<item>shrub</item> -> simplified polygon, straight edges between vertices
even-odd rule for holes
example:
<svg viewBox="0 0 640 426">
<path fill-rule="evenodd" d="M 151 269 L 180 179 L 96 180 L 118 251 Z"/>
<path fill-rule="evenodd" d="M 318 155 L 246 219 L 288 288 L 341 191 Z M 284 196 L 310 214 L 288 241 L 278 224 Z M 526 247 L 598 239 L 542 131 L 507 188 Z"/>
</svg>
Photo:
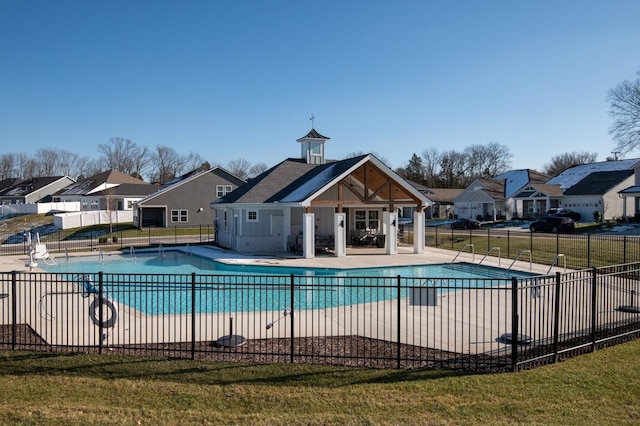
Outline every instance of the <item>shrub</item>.
<svg viewBox="0 0 640 426">
<path fill-rule="evenodd" d="M 602 220 L 602 213 L 599 211 L 595 211 L 593 214 L 594 221 L 598 223 L 600 223 Z"/>
<path fill-rule="evenodd" d="M 99 240 L 99 244 L 105 244 L 107 241 L 107 237 L 99 237 L 98 242 Z"/>
<path fill-rule="evenodd" d="M 117 236 L 113 236 L 112 239 L 113 243 L 117 243 L 118 242 L 118 238 Z"/>
</svg>

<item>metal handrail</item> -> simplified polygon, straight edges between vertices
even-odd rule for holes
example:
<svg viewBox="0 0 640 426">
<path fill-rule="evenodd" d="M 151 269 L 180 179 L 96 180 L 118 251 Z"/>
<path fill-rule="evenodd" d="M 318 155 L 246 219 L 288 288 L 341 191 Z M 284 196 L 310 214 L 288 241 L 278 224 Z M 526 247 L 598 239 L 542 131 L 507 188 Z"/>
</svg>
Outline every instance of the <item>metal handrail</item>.
<svg viewBox="0 0 640 426">
<path fill-rule="evenodd" d="M 557 254 L 554 259 L 550 266 L 550 267 L 547 272 L 547 276 L 549 274 L 551 270 L 557 263 L 557 262 L 561 256 L 562 257 L 564 261 L 564 270 L 566 273 L 566 256 L 563 254 Z"/>
<path fill-rule="evenodd" d="M 499 259 L 498 264 L 499 266 L 501 262 L 500 247 L 495 246 L 495 247 L 490 248 L 490 250 L 486 252 L 486 253 L 477 265 L 478 266 L 482 263 L 487 256 L 495 249 L 497 249 L 498 253 L 498 257 Z"/>
<path fill-rule="evenodd" d="M 515 263 L 520 257 L 522 254 L 527 253 L 529 254 L 529 260 L 530 268 L 528 269 L 532 270 L 532 254 L 530 250 L 526 249 L 525 250 L 521 250 L 511 264 L 507 270 L 507 272 L 511 270 L 511 269 Z"/>
<path fill-rule="evenodd" d="M 475 262 L 475 253 L 474 246 L 472 243 L 468 243 L 459 250 L 459 251 L 450 263 L 453 264 L 457 258 L 461 253 L 464 250 L 468 247 L 471 247 L 472 250 L 471 250 L 473 257 L 472 256 L 472 261 Z"/>
</svg>

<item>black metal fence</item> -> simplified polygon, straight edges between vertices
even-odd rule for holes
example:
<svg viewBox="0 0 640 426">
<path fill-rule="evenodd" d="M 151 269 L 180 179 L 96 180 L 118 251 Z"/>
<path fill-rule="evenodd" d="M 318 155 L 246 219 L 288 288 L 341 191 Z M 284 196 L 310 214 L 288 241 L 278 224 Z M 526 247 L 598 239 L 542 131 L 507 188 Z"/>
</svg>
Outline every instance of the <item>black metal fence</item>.
<svg viewBox="0 0 640 426">
<path fill-rule="evenodd" d="M 49 253 L 60 253 L 80 251 L 125 249 L 131 247 L 140 247 L 144 246 L 207 243 L 215 240 L 215 233 L 212 225 L 202 225 L 194 228 L 160 228 L 152 227 L 140 229 L 129 229 L 110 232 L 106 230 L 97 231 L 87 230 L 71 230 L 47 229 L 40 232 L 38 228 L 15 233 L 0 233 L 0 255 L 29 255 L 28 232 L 32 232 L 30 237 L 35 238 L 37 233 L 41 242 L 45 244 Z"/>
<path fill-rule="evenodd" d="M 310 363 L 387 368 L 437 368 L 476 371 L 515 371 L 634 338 L 640 334 L 640 310 L 637 299 L 640 288 L 640 263 L 632 263 L 568 273 L 519 279 L 500 274 L 477 279 L 383 277 L 348 277 L 236 275 L 143 275 L 98 273 L 94 274 L 15 272 L 0 275 L 0 349 L 88 352 L 267 363 L 281 362 Z"/>
<path fill-rule="evenodd" d="M 572 269 L 584 269 L 610 265 L 640 262 L 640 236 L 587 234 L 534 234 L 526 230 L 513 230 L 494 228 L 475 230 L 457 230 L 441 227 L 427 227 L 425 234 L 425 246 L 468 252 L 474 250 L 476 254 L 484 254 L 488 253 L 492 256 L 528 261 L 530 259 L 535 263 L 549 265 L 553 263 Z M 412 242 L 413 235 L 407 232 L 404 237 L 407 242 Z"/>
</svg>

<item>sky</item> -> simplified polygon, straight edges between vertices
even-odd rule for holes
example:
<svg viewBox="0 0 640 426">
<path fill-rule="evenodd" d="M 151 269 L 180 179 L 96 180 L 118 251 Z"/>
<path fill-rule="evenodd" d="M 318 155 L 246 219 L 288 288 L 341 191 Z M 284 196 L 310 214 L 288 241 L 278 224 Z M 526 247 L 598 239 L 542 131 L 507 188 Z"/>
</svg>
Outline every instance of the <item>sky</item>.
<svg viewBox="0 0 640 426">
<path fill-rule="evenodd" d="M 342 159 L 354 153 L 376 153 L 394 168 L 405 166 L 414 153 L 420 156 L 426 149 L 462 151 L 472 145 L 497 143 L 510 148 L 513 169 L 541 169 L 556 155 L 574 152 L 597 153 L 597 161 L 604 161 L 616 148 L 610 134 L 608 91 L 624 80 L 634 80 L 640 70 L 640 0 L 403 1 L 356 0 L 296 1 L 233 0 L 76 1 L 0 0 L 0 154 L 24 152 L 31 155 L 41 148 L 58 148 L 98 159 L 98 146 L 117 136 L 146 147 L 169 146 L 181 154 L 197 153 L 214 165 L 240 159 L 272 166 L 287 158 L 300 156 L 299 139 L 313 127 L 328 138 L 327 158 Z M 640 157 L 632 151 L 625 158 Z"/>
</svg>

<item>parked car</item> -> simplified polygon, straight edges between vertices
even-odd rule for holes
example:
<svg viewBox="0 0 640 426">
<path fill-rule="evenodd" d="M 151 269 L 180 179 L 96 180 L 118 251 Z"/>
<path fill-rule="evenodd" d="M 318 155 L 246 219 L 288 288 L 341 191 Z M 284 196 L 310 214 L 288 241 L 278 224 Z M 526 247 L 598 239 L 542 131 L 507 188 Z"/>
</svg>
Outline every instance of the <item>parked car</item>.
<svg viewBox="0 0 640 426">
<path fill-rule="evenodd" d="M 451 228 L 454 229 L 477 229 L 481 226 L 479 221 L 471 219 L 461 218 L 451 223 Z"/>
<path fill-rule="evenodd" d="M 572 210 L 563 208 L 553 208 L 547 211 L 547 215 L 552 216 L 564 217 L 568 217 L 572 219 L 574 221 L 580 221 L 581 219 L 581 214 Z"/>
<path fill-rule="evenodd" d="M 550 216 L 546 216 L 530 224 L 529 228 L 532 233 L 539 232 L 550 232 L 555 233 L 564 232 L 569 233 L 574 231 L 575 227 L 574 221 L 570 217 Z"/>
</svg>

